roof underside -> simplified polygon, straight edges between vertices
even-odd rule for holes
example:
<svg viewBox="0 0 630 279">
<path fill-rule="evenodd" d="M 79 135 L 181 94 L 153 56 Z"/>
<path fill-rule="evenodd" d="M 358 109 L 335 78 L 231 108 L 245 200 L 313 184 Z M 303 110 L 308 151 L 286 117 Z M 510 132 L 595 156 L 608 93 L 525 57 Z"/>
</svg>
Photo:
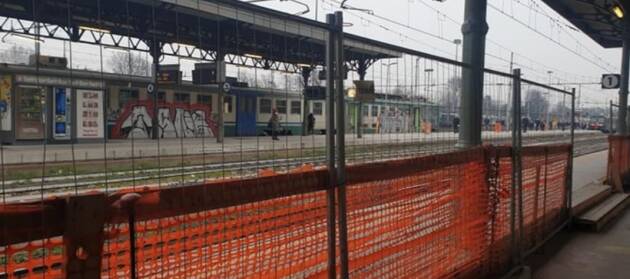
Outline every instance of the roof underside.
<svg viewBox="0 0 630 279">
<path fill-rule="evenodd" d="M 177 43 L 195 46 L 202 49 L 237 55 L 254 54 L 275 61 L 319 65 L 324 64 L 325 58 L 326 24 L 283 13 L 238 1 L 218 0 L 211 1 L 185 0 L 43 0 L 34 1 L 14 0 L 1 0 L 0 5 L 0 16 L 29 20 L 71 28 L 86 26 L 110 30 L 112 34 L 137 38 L 146 42 Z M 379 46 L 370 39 L 350 35 L 345 41 L 346 60 L 377 59 L 401 56 L 400 54 Z"/>
<path fill-rule="evenodd" d="M 606 48 L 613 48 L 622 46 L 623 25 L 621 20 L 614 16 L 611 10 L 614 4 L 618 2 L 622 4 L 625 8 L 627 17 L 630 7 L 630 0 L 542 0 L 549 6 L 594 40 L 597 43 Z"/>
</svg>

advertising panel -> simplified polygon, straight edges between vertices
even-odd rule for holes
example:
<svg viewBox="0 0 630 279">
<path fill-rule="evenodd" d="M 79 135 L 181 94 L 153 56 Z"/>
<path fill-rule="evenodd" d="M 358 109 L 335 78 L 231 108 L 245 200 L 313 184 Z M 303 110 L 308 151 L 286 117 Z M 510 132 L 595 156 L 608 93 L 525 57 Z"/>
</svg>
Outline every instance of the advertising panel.
<svg viewBox="0 0 630 279">
<path fill-rule="evenodd" d="M 57 88 L 53 88 L 53 108 L 54 106 L 53 114 L 53 135 L 54 139 L 70 139 L 71 135 L 71 118 L 70 114 L 71 110 L 71 90 L 67 88 L 59 88 L 55 87 Z"/>
<path fill-rule="evenodd" d="M 77 90 L 76 98 L 77 110 L 76 124 L 77 126 L 77 138 L 82 139 L 95 139 L 104 137 L 103 98 L 103 91 L 95 90 Z"/>
<path fill-rule="evenodd" d="M 12 128 L 12 115 L 11 111 L 12 107 L 11 97 L 12 87 L 11 76 L 0 76 L 0 130 L 5 131 L 10 131 Z"/>
</svg>

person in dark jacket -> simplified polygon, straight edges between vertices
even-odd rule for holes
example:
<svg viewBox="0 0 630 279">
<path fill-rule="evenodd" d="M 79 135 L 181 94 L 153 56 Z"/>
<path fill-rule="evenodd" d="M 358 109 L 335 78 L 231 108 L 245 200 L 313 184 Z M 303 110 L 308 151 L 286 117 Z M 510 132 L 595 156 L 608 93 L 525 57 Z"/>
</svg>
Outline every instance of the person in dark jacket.
<svg viewBox="0 0 630 279">
<path fill-rule="evenodd" d="M 269 125 L 271 129 L 272 137 L 273 140 L 279 140 L 278 136 L 279 124 L 279 117 L 276 109 L 274 108 L 272 111 L 272 113 L 269 121 Z"/>
<path fill-rule="evenodd" d="M 453 118 L 453 129 L 454 133 L 458 133 L 459 132 L 460 118 L 456 116 L 456 117 Z"/>
<path fill-rule="evenodd" d="M 309 113 L 307 117 L 307 128 L 308 134 L 313 134 L 315 123 L 316 120 L 313 114 L 314 113 Z"/>
<path fill-rule="evenodd" d="M 527 117 L 523 117 L 525 118 L 522 118 L 522 124 L 521 122 L 522 127 L 521 128 L 523 133 L 526 133 L 529 125 L 530 123 L 528 122 L 530 122 L 528 118 Z"/>
</svg>

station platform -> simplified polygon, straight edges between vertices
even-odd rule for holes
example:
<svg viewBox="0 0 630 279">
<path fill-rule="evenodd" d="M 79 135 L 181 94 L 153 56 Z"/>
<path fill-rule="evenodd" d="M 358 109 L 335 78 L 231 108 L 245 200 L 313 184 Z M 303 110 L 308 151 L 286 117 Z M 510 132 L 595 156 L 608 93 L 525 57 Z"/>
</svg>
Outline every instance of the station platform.
<svg viewBox="0 0 630 279">
<path fill-rule="evenodd" d="M 626 208 L 598 232 L 584 231 L 575 229 L 562 232 L 536 253 L 530 257 L 527 264 L 531 265 L 533 278 L 538 279 L 570 278 L 575 279 L 625 279 L 630 278 L 630 239 L 630 215 Z M 599 180 L 605 176 L 608 151 L 604 151 L 574 158 L 573 188 L 574 192 L 578 189 Z"/>
<path fill-rule="evenodd" d="M 199 154 L 246 152 L 250 151 L 323 148 L 326 144 L 326 135 L 309 135 L 307 136 L 281 136 L 279 141 L 274 141 L 269 137 L 237 137 L 225 138 L 224 143 L 217 143 L 215 138 L 186 138 L 182 139 L 174 138 L 157 140 L 143 139 L 110 140 L 105 144 L 101 142 L 72 144 L 47 144 L 44 152 L 43 144 L 23 145 L 6 145 L 2 146 L 4 154 L 3 163 L 8 164 L 41 163 L 44 159 L 48 162 L 55 162 L 87 160 L 139 158 L 150 156 L 173 156 Z M 458 140 L 458 134 L 450 132 L 438 132 L 430 134 L 415 133 L 365 134 L 362 139 L 350 134 L 346 135 L 346 146 L 376 146 L 413 143 L 417 144 L 436 145 L 442 144 L 452 146 Z M 529 144 L 569 143 L 569 131 L 554 130 L 552 131 L 529 131 L 523 134 L 523 140 Z M 487 131 L 482 134 L 484 142 L 496 144 L 506 144 L 510 142 L 511 132 L 491 132 Z M 584 130 L 575 130 L 576 140 L 591 139 L 601 139 L 604 143 L 606 135 L 598 131 Z"/>
</svg>

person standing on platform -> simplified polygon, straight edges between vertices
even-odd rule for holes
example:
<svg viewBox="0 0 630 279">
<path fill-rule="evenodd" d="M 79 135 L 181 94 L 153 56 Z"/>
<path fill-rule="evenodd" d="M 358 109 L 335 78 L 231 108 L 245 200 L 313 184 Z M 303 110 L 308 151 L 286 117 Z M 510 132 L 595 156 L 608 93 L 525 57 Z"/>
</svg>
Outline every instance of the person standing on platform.
<svg viewBox="0 0 630 279">
<path fill-rule="evenodd" d="M 526 133 L 530 123 L 528 122 L 530 122 L 528 118 L 527 117 L 523 117 L 525 118 L 522 118 L 522 124 L 521 122 L 522 127 L 520 128 L 522 128 L 522 132 L 525 133 Z"/>
<path fill-rule="evenodd" d="M 460 120 L 459 117 L 455 116 L 453 119 L 453 129 L 454 133 L 458 133 L 459 131 Z"/>
<path fill-rule="evenodd" d="M 307 117 L 307 130 L 308 134 L 313 134 L 315 123 L 316 120 L 313 114 L 314 113 L 309 113 Z"/>
<path fill-rule="evenodd" d="M 279 140 L 278 136 L 277 136 L 279 128 L 279 117 L 276 108 L 273 108 L 271 118 L 270 116 L 269 125 L 271 129 L 272 139 L 273 140 Z"/>
</svg>

